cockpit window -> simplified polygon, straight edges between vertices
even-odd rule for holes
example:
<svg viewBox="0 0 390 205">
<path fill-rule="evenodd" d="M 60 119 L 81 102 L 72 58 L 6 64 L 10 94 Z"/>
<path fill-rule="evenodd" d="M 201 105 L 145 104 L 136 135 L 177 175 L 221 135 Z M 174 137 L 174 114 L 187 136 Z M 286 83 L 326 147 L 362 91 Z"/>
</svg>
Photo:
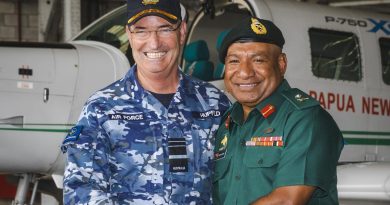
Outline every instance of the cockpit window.
<svg viewBox="0 0 390 205">
<path fill-rule="evenodd" d="M 109 44 L 119 49 L 126 55 L 129 60 L 130 64 L 133 65 L 133 59 L 131 54 L 131 50 L 129 46 L 127 35 L 125 30 L 125 26 L 127 22 L 126 11 L 126 7 L 122 6 L 106 16 L 105 18 L 101 18 L 101 20 L 95 23 L 90 27 L 86 28 L 82 33 L 76 36 L 74 40 L 92 40 L 101 42 Z"/>
<path fill-rule="evenodd" d="M 390 85 L 390 38 L 381 38 L 380 37 L 379 42 L 381 53 L 382 72 L 382 78 L 385 84 Z"/>
<path fill-rule="evenodd" d="M 312 63 L 312 71 L 314 75 L 320 78 L 325 78 L 338 80 L 355 81 L 360 81 L 362 78 L 362 72 L 360 48 L 358 39 L 356 35 L 352 33 L 313 28 L 309 28 Z"/>
</svg>

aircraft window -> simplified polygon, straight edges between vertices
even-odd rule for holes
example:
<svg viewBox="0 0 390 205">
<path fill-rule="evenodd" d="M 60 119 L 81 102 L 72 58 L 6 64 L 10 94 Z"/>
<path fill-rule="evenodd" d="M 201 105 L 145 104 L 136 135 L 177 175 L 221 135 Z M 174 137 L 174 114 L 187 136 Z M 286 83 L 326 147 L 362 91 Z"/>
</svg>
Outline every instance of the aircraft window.
<svg viewBox="0 0 390 205">
<path fill-rule="evenodd" d="M 92 40 L 101 42 L 109 44 L 119 49 L 126 55 L 129 61 L 132 66 L 134 62 L 129 45 L 127 35 L 125 30 L 125 26 L 127 22 L 126 11 L 126 6 L 121 7 L 114 12 L 103 18 L 77 36 L 74 40 Z"/>
<path fill-rule="evenodd" d="M 225 68 L 223 62 L 220 62 L 218 56 L 218 51 L 222 40 L 225 36 L 228 28 L 230 28 L 240 22 L 242 19 L 251 15 L 245 2 L 238 4 L 228 3 L 222 7 L 217 9 L 215 15 L 211 18 L 209 14 L 205 14 L 203 9 L 196 15 L 189 27 L 189 37 L 187 40 L 187 44 L 184 50 L 183 56 L 183 60 L 181 64 L 184 72 L 193 76 L 197 77 L 196 74 L 200 74 L 199 79 L 206 81 L 215 81 L 223 79 Z"/>
<path fill-rule="evenodd" d="M 362 78 L 362 74 L 360 48 L 357 36 L 352 33 L 313 28 L 309 28 L 309 32 L 311 49 L 312 63 L 312 71 L 315 76 L 322 78 L 326 78 L 338 80 L 355 81 L 360 81 Z"/>
<path fill-rule="evenodd" d="M 379 41 L 381 52 L 382 70 L 382 77 L 385 84 L 390 85 L 390 38 L 380 38 Z"/>
</svg>

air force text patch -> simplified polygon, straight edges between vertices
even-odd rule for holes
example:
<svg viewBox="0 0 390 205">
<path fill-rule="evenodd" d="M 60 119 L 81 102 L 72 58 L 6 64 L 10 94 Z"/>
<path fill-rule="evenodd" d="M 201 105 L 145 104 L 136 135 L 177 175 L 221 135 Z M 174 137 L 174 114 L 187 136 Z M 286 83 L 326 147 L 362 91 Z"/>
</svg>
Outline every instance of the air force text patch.
<svg viewBox="0 0 390 205">
<path fill-rule="evenodd" d="M 144 120 L 144 116 L 143 113 L 127 114 L 123 114 L 117 113 L 119 114 L 110 114 L 108 115 L 110 120 L 118 120 L 133 121 Z"/>
</svg>

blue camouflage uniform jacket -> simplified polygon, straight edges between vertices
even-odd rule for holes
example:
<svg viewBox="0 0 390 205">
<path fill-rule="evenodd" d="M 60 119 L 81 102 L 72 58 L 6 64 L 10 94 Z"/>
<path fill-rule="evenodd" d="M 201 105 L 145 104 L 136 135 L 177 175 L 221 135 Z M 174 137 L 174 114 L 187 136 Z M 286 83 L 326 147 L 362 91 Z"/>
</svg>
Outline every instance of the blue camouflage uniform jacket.
<svg viewBox="0 0 390 205">
<path fill-rule="evenodd" d="M 141 87 L 136 77 L 137 67 L 133 66 L 125 77 L 92 95 L 87 102 L 82 111 L 79 121 L 65 139 L 62 147 L 67 158 L 64 176 L 64 204 L 140 204 L 144 205 L 153 204 L 211 204 L 211 178 L 214 141 L 213 137 L 220 123 L 222 115 L 230 105 L 228 98 L 220 91 L 210 84 L 190 78 L 181 72 L 179 73 L 180 83 L 168 109 L 161 104 L 152 94 Z"/>
</svg>

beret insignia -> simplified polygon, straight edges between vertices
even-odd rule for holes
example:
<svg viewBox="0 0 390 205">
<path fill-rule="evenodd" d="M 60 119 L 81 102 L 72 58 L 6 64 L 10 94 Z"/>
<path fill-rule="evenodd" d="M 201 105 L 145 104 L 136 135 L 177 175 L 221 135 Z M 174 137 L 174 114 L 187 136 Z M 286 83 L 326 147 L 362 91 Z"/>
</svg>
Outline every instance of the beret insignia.
<svg viewBox="0 0 390 205">
<path fill-rule="evenodd" d="M 253 31 L 257 34 L 262 35 L 267 33 L 267 31 L 266 27 L 255 18 L 251 18 L 252 24 L 251 22 L 251 27 Z"/>
<path fill-rule="evenodd" d="M 221 62 L 224 62 L 226 57 L 229 46 L 233 43 L 241 39 L 246 40 L 250 40 L 254 42 L 259 42 L 273 44 L 281 48 L 282 49 L 285 42 L 283 35 L 281 31 L 272 21 L 264 19 L 260 19 L 254 16 L 246 18 L 241 22 L 229 30 L 223 39 L 221 44 L 220 44 L 218 56 Z"/>
</svg>

